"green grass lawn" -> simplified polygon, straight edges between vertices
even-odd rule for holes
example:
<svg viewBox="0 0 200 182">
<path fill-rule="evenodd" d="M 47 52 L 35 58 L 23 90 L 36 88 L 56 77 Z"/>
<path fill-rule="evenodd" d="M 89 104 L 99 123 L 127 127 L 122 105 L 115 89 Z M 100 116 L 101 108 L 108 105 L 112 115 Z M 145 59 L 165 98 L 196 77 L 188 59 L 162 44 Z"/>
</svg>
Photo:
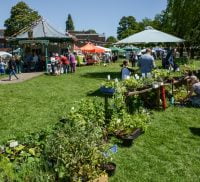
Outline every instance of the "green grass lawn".
<svg viewBox="0 0 200 182">
<path fill-rule="evenodd" d="M 200 181 L 200 128 L 199 109 L 178 107 L 170 107 L 165 112 L 159 111 L 154 111 L 152 122 L 146 133 L 141 136 L 137 139 L 132 147 L 128 148 L 120 147 L 118 152 L 113 156 L 117 166 L 116 175 L 110 178 L 111 182 L 156 181 Z M 51 126 L 62 116 L 66 114 L 74 102 L 86 97 L 93 97 L 99 93 L 97 91 L 100 85 L 106 78 L 109 73 L 113 79 L 119 76 L 120 68 L 118 63 L 106 67 L 100 66 L 90 66 L 78 68 L 77 73 L 73 74 L 58 76 L 48 76 L 44 75 L 22 83 L 7 85 L 0 85 L 0 144 L 10 139 L 19 138 L 30 132 L 36 132 Z M 104 99 L 98 97 L 97 99 Z"/>
<path fill-rule="evenodd" d="M 199 109 L 172 107 L 163 112 L 155 112 L 151 125 L 148 129 L 148 131 L 137 139 L 131 148 L 120 148 L 118 153 L 114 157 L 117 164 L 117 171 L 114 177 L 109 181 L 114 182 L 150 181 L 157 182 L 163 181 L 192 182 L 196 182 L 200 180 L 200 157 L 199 153 L 200 147 L 200 128 Z"/>
<path fill-rule="evenodd" d="M 45 75 L 22 83 L 7 85 L 0 85 L 0 142 L 2 142 L 15 137 L 19 137 L 29 132 L 39 131 L 43 128 L 49 127 L 57 121 L 59 117 L 63 115 L 67 112 L 74 102 L 80 100 L 88 95 L 88 97 L 99 88 L 100 84 L 105 80 L 108 74 L 113 78 L 119 77 L 120 68 L 119 63 L 112 66 L 105 67 L 101 66 L 90 66 L 78 68 L 77 73 L 73 74 L 58 76 L 47 76 Z"/>
</svg>

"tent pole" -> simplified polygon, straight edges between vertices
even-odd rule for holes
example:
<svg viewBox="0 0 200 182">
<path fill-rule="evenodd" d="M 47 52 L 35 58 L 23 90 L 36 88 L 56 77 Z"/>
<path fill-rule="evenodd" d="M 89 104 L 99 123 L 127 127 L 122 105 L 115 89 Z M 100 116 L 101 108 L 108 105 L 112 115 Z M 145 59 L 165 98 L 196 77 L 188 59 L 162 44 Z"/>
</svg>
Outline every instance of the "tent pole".
<svg viewBox="0 0 200 182">
<path fill-rule="evenodd" d="M 47 69 L 48 59 L 48 48 L 46 44 L 45 45 L 45 57 L 46 67 L 46 71 L 47 73 Z"/>
</svg>

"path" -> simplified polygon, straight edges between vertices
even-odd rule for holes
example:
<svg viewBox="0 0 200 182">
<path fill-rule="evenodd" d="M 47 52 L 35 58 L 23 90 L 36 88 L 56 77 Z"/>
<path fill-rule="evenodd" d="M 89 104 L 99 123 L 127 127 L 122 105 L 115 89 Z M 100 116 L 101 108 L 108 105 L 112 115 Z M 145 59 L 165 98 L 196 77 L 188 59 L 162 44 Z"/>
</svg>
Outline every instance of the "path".
<svg viewBox="0 0 200 182">
<path fill-rule="evenodd" d="M 13 76 L 12 75 L 12 80 L 10 81 L 9 82 L 8 77 L 0 78 L 0 84 L 7 84 L 18 83 L 23 82 L 27 80 L 29 80 L 33 78 L 41 75 L 45 73 L 43 72 L 32 72 L 30 73 L 25 73 L 17 74 L 18 78 L 19 78 L 18 80 Z"/>
</svg>

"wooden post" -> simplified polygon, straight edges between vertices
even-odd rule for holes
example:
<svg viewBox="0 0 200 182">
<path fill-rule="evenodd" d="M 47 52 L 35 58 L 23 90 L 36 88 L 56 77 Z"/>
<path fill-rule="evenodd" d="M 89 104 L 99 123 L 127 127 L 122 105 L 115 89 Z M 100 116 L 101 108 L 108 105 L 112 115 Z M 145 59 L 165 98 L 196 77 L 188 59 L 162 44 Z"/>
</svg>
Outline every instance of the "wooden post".
<svg viewBox="0 0 200 182">
<path fill-rule="evenodd" d="M 164 110 L 165 110 L 167 106 L 166 99 L 165 88 L 163 84 L 160 88 L 161 92 L 162 106 Z"/>
<path fill-rule="evenodd" d="M 108 97 L 109 97 L 106 93 L 105 96 L 105 103 L 104 107 L 105 111 L 105 124 L 108 124 Z"/>
</svg>

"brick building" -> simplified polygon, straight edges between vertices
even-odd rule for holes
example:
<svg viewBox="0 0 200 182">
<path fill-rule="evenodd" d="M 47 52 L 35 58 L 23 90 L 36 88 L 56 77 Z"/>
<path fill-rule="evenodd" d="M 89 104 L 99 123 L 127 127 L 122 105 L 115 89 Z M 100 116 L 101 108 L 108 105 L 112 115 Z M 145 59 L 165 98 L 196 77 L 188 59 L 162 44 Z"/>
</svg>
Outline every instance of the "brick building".
<svg viewBox="0 0 200 182">
<path fill-rule="evenodd" d="M 11 49 L 8 44 L 6 39 L 4 35 L 4 31 L 6 31 L 4 29 L 0 29 L 0 51 L 10 51 Z"/>
<path fill-rule="evenodd" d="M 106 44 L 106 39 L 105 34 L 100 34 L 96 33 L 93 31 L 69 31 L 69 35 L 70 34 L 76 37 L 77 39 L 77 43 L 75 43 L 79 46 L 82 46 L 89 42 L 91 42 L 98 45 L 102 45 L 102 46 Z"/>
</svg>

